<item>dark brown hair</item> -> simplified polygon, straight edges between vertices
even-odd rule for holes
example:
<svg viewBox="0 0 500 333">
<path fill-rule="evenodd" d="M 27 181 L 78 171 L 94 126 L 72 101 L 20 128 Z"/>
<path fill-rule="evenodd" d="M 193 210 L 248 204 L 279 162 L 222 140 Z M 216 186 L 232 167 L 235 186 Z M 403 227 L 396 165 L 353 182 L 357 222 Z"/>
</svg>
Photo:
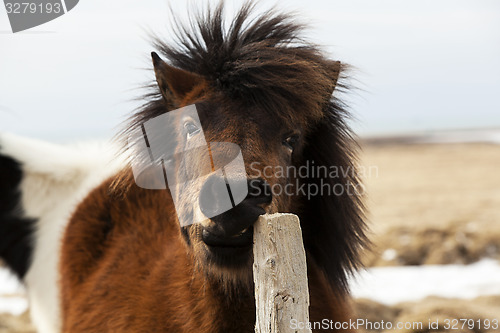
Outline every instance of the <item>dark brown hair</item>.
<svg viewBox="0 0 500 333">
<path fill-rule="evenodd" d="M 305 122 L 309 129 L 301 155 L 293 162 L 298 167 L 314 160 L 315 167 L 333 166 L 342 171 L 337 177 L 325 180 L 333 187 L 338 184 L 356 189 L 361 182 L 355 171 L 357 145 L 346 121 L 349 115 L 343 102 L 337 97 L 348 90 L 346 66 L 337 61 L 329 60 L 318 46 L 308 43 L 300 37 L 304 27 L 296 22 L 296 17 L 272 10 L 260 16 L 253 15 L 253 4 L 247 1 L 229 27 L 225 27 L 223 2 L 213 10 L 208 10 L 198 14 L 191 24 L 184 25 L 174 21 L 176 43 L 167 45 L 156 37 L 154 45 L 172 66 L 200 76 L 208 85 L 208 91 L 229 103 L 257 106 L 268 112 L 270 118 L 292 123 Z M 298 214 L 301 220 L 306 251 L 325 274 L 335 290 L 347 290 L 347 275 L 359 266 L 359 250 L 367 245 L 362 198 L 354 192 L 337 195 L 327 195 L 301 198 L 302 202 L 293 213 Z M 132 118 L 126 133 L 144 122 L 179 106 L 163 99 L 156 83 L 150 86 L 153 90 L 144 96 L 148 101 Z M 303 181 L 320 186 L 318 178 L 310 178 Z"/>
</svg>

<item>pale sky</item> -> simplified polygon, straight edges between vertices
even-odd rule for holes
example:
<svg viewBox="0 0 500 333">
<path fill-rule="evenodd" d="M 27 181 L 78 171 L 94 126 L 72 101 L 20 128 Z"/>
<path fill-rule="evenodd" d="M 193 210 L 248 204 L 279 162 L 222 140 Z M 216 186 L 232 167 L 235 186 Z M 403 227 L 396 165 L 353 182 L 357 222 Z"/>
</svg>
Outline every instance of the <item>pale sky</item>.
<svg viewBox="0 0 500 333">
<path fill-rule="evenodd" d="M 360 135 L 368 135 L 476 127 L 500 127 L 500 0 L 377 1 L 363 0 L 300 0 L 273 1 L 261 0 L 259 8 L 264 11 L 274 4 L 279 8 L 297 10 L 302 21 L 311 25 L 308 35 L 315 42 L 323 45 L 332 58 L 348 63 L 357 68 L 354 74 L 359 90 L 348 97 L 356 121 L 352 125 Z M 12 34 L 4 6 L 0 6 L 0 130 L 60 142 L 111 137 L 138 103 L 132 100 L 141 95 L 140 84 L 152 78 L 153 73 L 140 68 L 151 68 L 149 54 L 153 49 L 146 38 L 148 29 L 169 38 L 167 0 L 82 0 L 73 10 L 60 18 L 22 33 Z M 186 1 L 178 1 L 171 5 L 180 16 L 186 17 Z M 190 1 L 201 5 L 205 1 Z M 243 2 L 234 0 L 230 4 Z"/>
</svg>

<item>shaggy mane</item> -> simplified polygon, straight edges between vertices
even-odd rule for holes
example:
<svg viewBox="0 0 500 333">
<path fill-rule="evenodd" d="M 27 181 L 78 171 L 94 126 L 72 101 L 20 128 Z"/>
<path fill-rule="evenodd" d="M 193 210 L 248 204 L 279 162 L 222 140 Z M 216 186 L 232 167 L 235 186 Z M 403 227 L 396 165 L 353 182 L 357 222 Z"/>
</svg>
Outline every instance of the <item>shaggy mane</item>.
<svg viewBox="0 0 500 333">
<path fill-rule="evenodd" d="M 293 113 L 306 115 L 310 113 L 318 116 L 325 105 L 319 102 L 325 100 L 324 96 L 336 88 L 345 88 L 345 83 L 332 81 L 332 77 L 339 76 L 338 70 L 343 70 L 347 67 L 325 57 L 319 47 L 303 40 L 301 36 L 305 27 L 298 23 L 294 15 L 271 10 L 258 16 L 255 12 L 255 3 L 247 1 L 229 24 L 225 20 L 224 2 L 220 1 L 216 8 L 197 12 L 187 23 L 181 23 L 172 15 L 172 29 L 175 40 L 169 45 L 157 37 L 153 37 L 153 46 L 170 65 L 198 75 L 205 79 L 209 86 L 210 91 L 217 93 L 231 100 L 236 100 L 246 105 L 254 105 L 270 111 L 270 115 L 290 119 L 290 105 L 294 106 Z M 141 98 L 147 101 L 130 120 L 128 132 L 144 122 L 178 106 L 172 105 L 165 105 L 156 81 L 146 87 L 151 89 Z M 342 109 L 342 103 L 336 99 L 332 99 L 338 109 Z M 338 63 L 339 69 L 334 68 L 333 63 Z"/>
</svg>

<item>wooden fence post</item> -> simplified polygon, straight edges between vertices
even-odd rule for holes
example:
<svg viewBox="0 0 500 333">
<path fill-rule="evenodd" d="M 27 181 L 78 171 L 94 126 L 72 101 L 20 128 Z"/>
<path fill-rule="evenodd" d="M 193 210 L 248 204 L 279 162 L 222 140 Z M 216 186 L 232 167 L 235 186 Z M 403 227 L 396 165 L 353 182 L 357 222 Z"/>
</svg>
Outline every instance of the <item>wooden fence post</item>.
<svg viewBox="0 0 500 333">
<path fill-rule="evenodd" d="M 307 279 L 307 266 L 300 225 L 298 217 L 292 214 L 279 214 L 262 215 L 254 226 L 254 243 L 253 247 L 254 259 L 253 269 L 255 288 L 256 312 L 256 318 L 255 333 L 262 333 L 312 332 L 309 328 L 297 329 L 298 325 L 306 325 L 309 320 L 309 295 Z"/>
</svg>

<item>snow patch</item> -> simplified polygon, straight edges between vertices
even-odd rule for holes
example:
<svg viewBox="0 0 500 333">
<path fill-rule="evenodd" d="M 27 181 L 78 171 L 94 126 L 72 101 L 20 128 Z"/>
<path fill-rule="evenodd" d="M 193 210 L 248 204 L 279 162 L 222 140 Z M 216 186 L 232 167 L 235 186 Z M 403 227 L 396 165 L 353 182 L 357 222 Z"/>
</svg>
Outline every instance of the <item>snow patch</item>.
<svg viewBox="0 0 500 333">
<path fill-rule="evenodd" d="M 28 307 L 28 303 L 26 298 L 24 295 L 25 291 L 22 285 L 19 281 L 10 271 L 5 268 L 0 268 L 0 313 L 9 313 L 13 315 L 19 315 L 26 311 Z"/>
<path fill-rule="evenodd" d="M 468 265 L 436 265 L 370 268 L 357 274 L 351 281 L 351 290 L 354 298 L 367 298 L 384 304 L 391 305 L 408 301 L 417 301 L 430 296 L 438 296 L 448 298 L 473 299 L 480 296 L 500 294 L 500 265 L 498 261 L 491 259 L 484 259 L 476 263 Z"/>
</svg>

